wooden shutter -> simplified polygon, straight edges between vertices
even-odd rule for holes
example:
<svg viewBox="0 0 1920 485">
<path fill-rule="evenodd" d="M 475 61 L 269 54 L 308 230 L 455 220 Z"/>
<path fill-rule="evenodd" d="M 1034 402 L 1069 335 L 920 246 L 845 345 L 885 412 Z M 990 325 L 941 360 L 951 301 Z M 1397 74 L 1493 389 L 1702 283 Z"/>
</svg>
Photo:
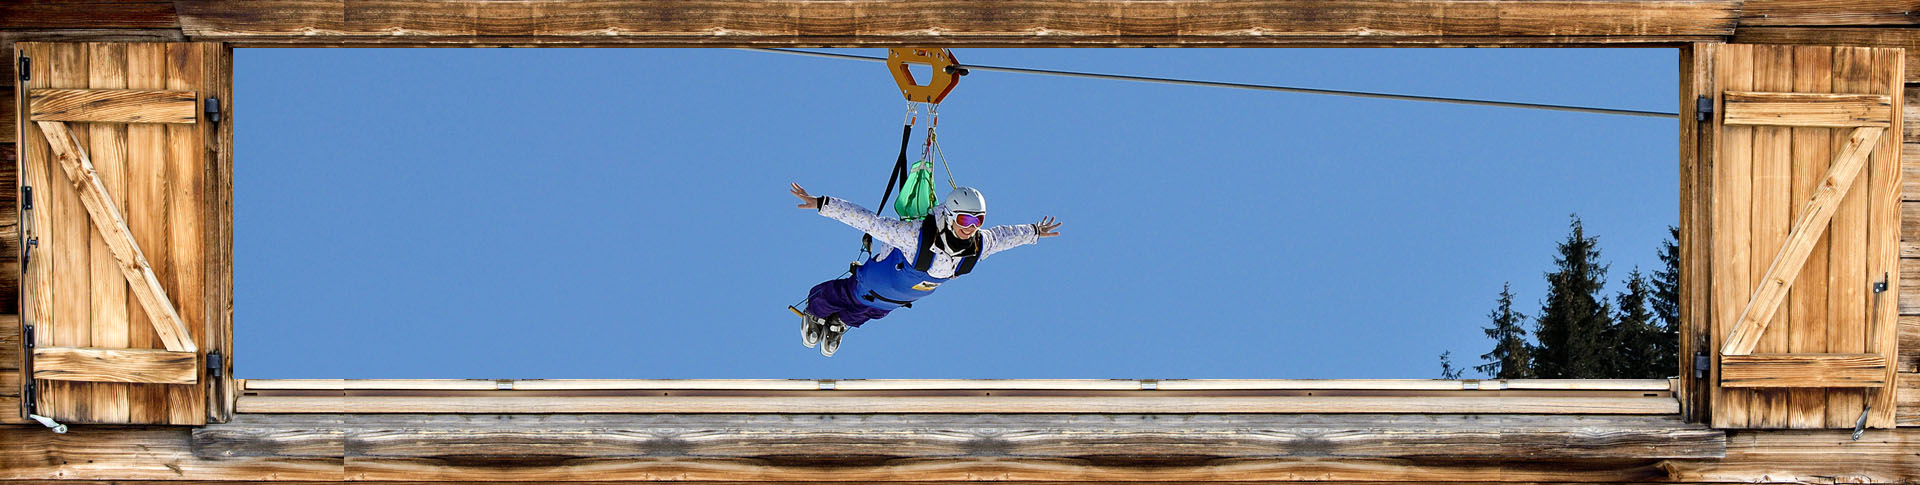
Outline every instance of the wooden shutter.
<svg viewBox="0 0 1920 485">
<path fill-rule="evenodd" d="M 1697 127 L 1697 164 L 1683 167 L 1683 190 L 1695 191 L 1686 234 L 1695 237 L 1692 270 L 1689 296 L 1705 303 L 1690 319 L 1710 322 L 1703 344 L 1691 346 L 1708 366 L 1703 387 L 1712 425 L 1725 428 L 1852 428 L 1864 413 L 1868 427 L 1892 427 L 1897 277 L 1903 53 L 1901 49 L 1704 44 L 1690 50 L 1691 90 L 1713 109 Z"/>
<path fill-rule="evenodd" d="M 226 150 L 230 63 L 225 47 L 217 43 L 17 43 L 15 57 L 25 57 L 27 79 L 18 84 L 23 230 L 29 246 L 22 286 L 22 315 L 32 334 L 28 363 L 32 378 L 31 412 L 68 423 L 199 424 L 226 416 L 230 374 L 224 358 L 229 352 L 230 239 L 225 215 L 230 184 Z M 218 375 L 209 375 L 209 362 L 220 364 Z"/>
</svg>

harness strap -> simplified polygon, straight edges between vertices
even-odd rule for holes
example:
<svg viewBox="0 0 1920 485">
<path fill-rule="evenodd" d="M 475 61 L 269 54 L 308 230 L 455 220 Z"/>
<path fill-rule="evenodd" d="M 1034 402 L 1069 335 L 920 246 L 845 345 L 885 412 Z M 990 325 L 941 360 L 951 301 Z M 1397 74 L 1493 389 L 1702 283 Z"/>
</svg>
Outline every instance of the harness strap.
<svg viewBox="0 0 1920 485">
<path fill-rule="evenodd" d="M 932 250 L 934 238 L 941 237 L 933 219 L 929 217 L 923 221 L 919 237 L 919 244 L 914 262 L 915 270 L 924 272 L 930 269 L 935 257 Z M 971 241 L 975 248 L 972 254 L 962 257 L 952 277 L 957 277 L 969 273 L 979 258 L 983 237 L 977 233 Z"/>
<path fill-rule="evenodd" d="M 882 202 L 876 206 L 876 213 L 883 213 L 885 208 L 890 204 L 892 193 L 897 184 L 904 187 L 909 171 L 907 163 L 907 152 L 912 132 L 913 125 L 911 122 L 903 126 L 902 139 L 897 159 L 883 193 Z M 872 234 L 863 234 L 862 241 L 863 250 L 871 252 Z"/>
<path fill-rule="evenodd" d="M 890 299 L 880 295 L 875 292 L 870 290 L 867 295 L 861 297 L 870 302 L 876 301 L 876 299 L 901 306 L 907 308 L 912 308 L 912 301 L 903 301 Z"/>
</svg>

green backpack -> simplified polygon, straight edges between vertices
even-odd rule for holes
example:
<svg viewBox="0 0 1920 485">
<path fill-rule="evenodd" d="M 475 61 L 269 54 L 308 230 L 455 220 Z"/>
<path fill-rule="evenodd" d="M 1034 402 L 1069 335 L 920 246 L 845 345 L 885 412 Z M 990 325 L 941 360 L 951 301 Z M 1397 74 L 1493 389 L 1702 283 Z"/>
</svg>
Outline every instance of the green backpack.
<svg viewBox="0 0 1920 485">
<path fill-rule="evenodd" d="M 933 163 L 929 161 L 924 160 L 914 163 L 902 187 L 902 191 L 894 201 L 894 209 L 902 220 L 918 220 L 926 217 L 938 201 L 934 185 Z"/>
</svg>

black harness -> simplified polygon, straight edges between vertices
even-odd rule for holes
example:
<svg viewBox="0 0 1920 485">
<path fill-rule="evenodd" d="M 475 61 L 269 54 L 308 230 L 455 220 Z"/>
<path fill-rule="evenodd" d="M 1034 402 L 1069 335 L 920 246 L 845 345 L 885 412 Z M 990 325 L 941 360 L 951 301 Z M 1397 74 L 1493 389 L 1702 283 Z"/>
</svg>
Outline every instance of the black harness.
<svg viewBox="0 0 1920 485">
<path fill-rule="evenodd" d="M 937 226 L 932 217 L 923 218 L 919 238 L 919 242 L 914 263 L 914 270 L 925 272 L 930 269 L 935 257 L 932 250 L 935 239 L 941 237 Z M 980 256 L 984 239 L 982 235 L 976 232 L 975 236 L 969 241 L 971 247 L 962 251 L 961 259 L 952 277 L 957 277 L 969 273 L 977 262 Z"/>
</svg>

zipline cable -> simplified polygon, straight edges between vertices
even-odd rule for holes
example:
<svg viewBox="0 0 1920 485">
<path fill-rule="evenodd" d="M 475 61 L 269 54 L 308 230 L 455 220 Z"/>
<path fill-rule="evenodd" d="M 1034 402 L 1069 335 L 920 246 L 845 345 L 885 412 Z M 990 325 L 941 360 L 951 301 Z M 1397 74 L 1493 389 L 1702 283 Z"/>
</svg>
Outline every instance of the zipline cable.
<svg viewBox="0 0 1920 485">
<path fill-rule="evenodd" d="M 1140 76 L 968 64 L 954 67 L 973 70 L 1154 83 L 1191 86 L 1242 89 L 1260 91 L 1298 93 L 1442 103 L 1574 112 L 1660 118 L 1678 118 L 1678 113 L 1664 112 L 1487 100 L 1309 88 Z M 788 49 L 760 48 L 739 48 L 745 50 L 849 60 L 886 62 L 886 58 Z"/>
</svg>

